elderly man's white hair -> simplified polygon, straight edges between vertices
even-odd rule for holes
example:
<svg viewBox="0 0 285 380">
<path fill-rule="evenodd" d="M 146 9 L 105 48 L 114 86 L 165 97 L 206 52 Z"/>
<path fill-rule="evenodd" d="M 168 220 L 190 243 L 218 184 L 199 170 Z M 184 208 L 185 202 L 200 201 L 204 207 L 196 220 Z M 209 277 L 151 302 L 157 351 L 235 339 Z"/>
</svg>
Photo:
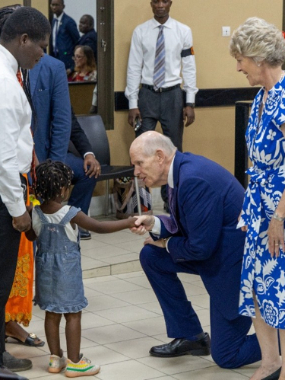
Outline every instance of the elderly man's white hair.
<svg viewBox="0 0 285 380">
<path fill-rule="evenodd" d="M 169 138 L 165 136 L 160 133 L 153 131 L 149 131 L 151 132 L 146 132 L 141 135 L 137 138 L 134 141 L 132 145 L 139 145 L 142 150 L 143 154 L 147 156 L 153 156 L 157 150 L 162 150 L 165 154 L 166 156 L 170 156 L 174 154 L 177 149 Z"/>
</svg>

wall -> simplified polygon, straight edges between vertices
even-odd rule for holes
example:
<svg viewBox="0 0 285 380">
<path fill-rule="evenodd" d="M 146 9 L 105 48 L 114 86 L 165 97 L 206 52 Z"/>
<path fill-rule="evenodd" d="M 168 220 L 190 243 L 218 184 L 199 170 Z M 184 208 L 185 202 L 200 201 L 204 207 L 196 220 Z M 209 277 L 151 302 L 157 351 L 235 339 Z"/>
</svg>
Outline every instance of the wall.
<svg viewBox="0 0 285 380">
<path fill-rule="evenodd" d="M 222 37 L 222 26 L 231 26 L 231 32 L 248 17 L 255 16 L 261 17 L 274 24 L 281 29 L 283 10 L 283 0 L 277 0 L 272 1 L 264 0 L 173 0 L 170 15 L 174 18 L 190 26 L 193 34 L 197 68 L 197 86 L 202 89 L 213 88 L 249 87 L 248 82 L 244 75 L 236 72 L 236 61 L 228 54 L 229 37 Z M 194 124 L 186 129 L 184 135 L 184 150 L 189 150 L 195 153 L 204 155 L 218 162 L 232 172 L 234 165 L 234 135 L 235 111 L 234 107 L 217 107 L 213 108 L 196 108 L 196 119 Z M 132 32 L 137 25 L 152 17 L 152 12 L 148 1 L 142 0 L 115 0 L 115 91 L 123 91 L 126 83 L 126 74 L 128 54 Z M 115 112 L 115 123 L 113 131 L 108 131 L 109 138 L 112 144 L 112 162 L 128 163 L 128 148 L 134 137 L 131 127 L 127 124 L 127 112 Z"/>
<path fill-rule="evenodd" d="M 228 53 L 229 37 L 222 37 L 221 32 L 222 26 L 231 26 L 231 32 L 248 17 L 253 16 L 261 17 L 274 24 L 281 29 L 283 13 L 283 0 L 202 0 L 173 0 L 171 11 L 171 16 L 191 27 L 193 35 L 197 67 L 197 86 L 202 89 L 211 88 L 247 87 L 248 83 L 244 75 L 236 72 L 236 62 Z M 184 149 L 195 153 L 204 155 L 218 162 L 232 172 L 234 165 L 234 135 L 235 111 L 234 107 L 217 107 L 213 108 L 197 108 L 195 124 L 185 129 L 184 138 Z M 114 33 L 115 59 L 114 67 L 115 83 L 114 91 L 123 91 L 125 87 L 128 54 L 132 32 L 136 26 L 152 17 L 149 1 L 141 0 L 114 0 L 114 11 L 115 22 Z M 135 135 L 127 122 L 127 112 L 114 112 L 114 130 L 107 131 L 110 143 L 112 164 L 129 164 L 128 149 Z M 47 16 L 48 12 L 48 1 L 38 0 L 32 0 L 32 5 L 40 10 Z M 10 0 L 1 0 L 1 6 L 12 4 Z M 101 193 L 100 187 L 96 188 L 96 192 Z"/>
</svg>

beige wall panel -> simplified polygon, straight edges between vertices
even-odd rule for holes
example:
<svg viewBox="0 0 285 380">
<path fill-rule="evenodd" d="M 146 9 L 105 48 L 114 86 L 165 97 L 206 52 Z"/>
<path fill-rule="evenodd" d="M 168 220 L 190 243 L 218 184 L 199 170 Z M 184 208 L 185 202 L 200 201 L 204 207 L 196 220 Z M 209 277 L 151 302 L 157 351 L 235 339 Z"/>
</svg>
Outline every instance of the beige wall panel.
<svg viewBox="0 0 285 380">
<path fill-rule="evenodd" d="M 40 11 L 48 18 L 49 8 L 49 2 L 46 0 L 32 0 L 31 2 L 31 6 L 39 10 Z"/>
<path fill-rule="evenodd" d="M 249 87 L 248 82 L 244 75 L 236 72 L 236 62 L 229 54 L 228 48 L 230 37 L 222 37 L 222 26 L 230 26 L 232 31 L 249 17 L 254 16 L 261 17 L 274 24 L 281 29 L 283 13 L 283 0 L 270 1 L 266 0 L 194 0 L 173 0 L 170 16 L 190 26 L 193 34 L 197 68 L 197 87 L 202 88 L 218 88 Z M 234 167 L 234 143 L 235 111 L 234 107 L 196 108 L 196 120 L 193 125 L 185 129 L 184 138 L 184 150 L 203 155 L 219 163 L 233 173 Z M 132 33 L 136 26 L 152 17 L 152 12 L 148 1 L 142 0 L 115 1 L 115 91 L 124 91 L 126 83 L 126 75 L 128 55 Z M 128 148 L 134 137 L 133 133 L 127 123 L 127 112 L 115 112 L 115 123 L 113 131 L 108 131 L 111 148 L 112 162 L 128 163 Z"/>
</svg>

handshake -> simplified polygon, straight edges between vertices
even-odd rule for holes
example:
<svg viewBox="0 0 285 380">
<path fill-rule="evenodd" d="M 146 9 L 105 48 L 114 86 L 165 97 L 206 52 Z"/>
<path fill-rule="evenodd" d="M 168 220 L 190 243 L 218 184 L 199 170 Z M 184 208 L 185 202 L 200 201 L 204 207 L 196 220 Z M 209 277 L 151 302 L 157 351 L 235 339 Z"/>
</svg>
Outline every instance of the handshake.
<svg viewBox="0 0 285 380">
<path fill-rule="evenodd" d="M 155 224 L 155 217 L 151 215 L 144 215 L 142 216 L 137 216 L 133 217 L 136 218 L 135 223 L 134 221 L 135 226 L 130 228 L 131 231 L 136 234 L 141 235 L 145 234 L 147 232 L 151 232 Z M 161 248 L 166 248 L 167 243 L 169 239 L 164 239 L 154 240 L 150 237 L 149 237 L 144 241 L 144 245 L 149 244 L 157 246 Z"/>
</svg>

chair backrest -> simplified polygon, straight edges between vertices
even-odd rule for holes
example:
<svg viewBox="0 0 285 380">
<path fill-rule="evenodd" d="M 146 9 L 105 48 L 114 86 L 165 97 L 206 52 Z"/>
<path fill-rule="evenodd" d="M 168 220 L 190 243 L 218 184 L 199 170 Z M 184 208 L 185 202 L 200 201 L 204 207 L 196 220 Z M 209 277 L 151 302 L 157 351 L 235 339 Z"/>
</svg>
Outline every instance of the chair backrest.
<svg viewBox="0 0 285 380">
<path fill-rule="evenodd" d="M 80 125 L 84 131 L 92 147 L 92 150 L 100 164 L 101 165 L 110 165 L 110 152 L 108 139 L 106 131 L 104 124 L 100 115 L 92 115 L 90 116 L 78 116 L 77 119 Z M 70 140 L 69 147 L 69 151 L 77 156 L 81 156 L 80 155 L 77 150 Z"/>
</svg>

